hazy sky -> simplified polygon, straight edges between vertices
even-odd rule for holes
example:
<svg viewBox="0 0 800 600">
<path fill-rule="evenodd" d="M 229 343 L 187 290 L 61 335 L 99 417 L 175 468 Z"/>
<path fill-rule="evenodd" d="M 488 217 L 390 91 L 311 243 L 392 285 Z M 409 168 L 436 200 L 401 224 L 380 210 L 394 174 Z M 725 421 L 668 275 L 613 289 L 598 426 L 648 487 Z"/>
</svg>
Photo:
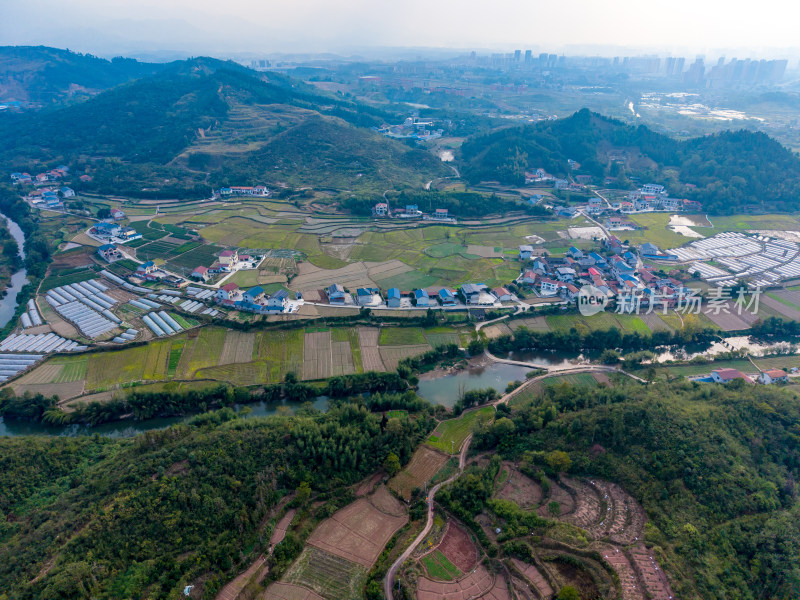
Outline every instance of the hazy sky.
<svg viewBox="0 0 800 600">
<path fill-rule="evenodd" d="M 182 51 L 197 54 L 222 54 L 238 52 L 350 52 L 370 47 L 428 47 L 506 50 L 519 47 L 556 51 L 578 46 L 604 53 L 598 46 L 613 46 L 690 55 L 697 52 L 738 51 L 739 55 L 782 54 L 800 46 L 797 30 L 800 19 L 800 1 L 785 0 L 554 0 L 159 0 L 0 0 L 0 45 L 44 44 L 103 55 L 138 52 Z"/>
</svg>

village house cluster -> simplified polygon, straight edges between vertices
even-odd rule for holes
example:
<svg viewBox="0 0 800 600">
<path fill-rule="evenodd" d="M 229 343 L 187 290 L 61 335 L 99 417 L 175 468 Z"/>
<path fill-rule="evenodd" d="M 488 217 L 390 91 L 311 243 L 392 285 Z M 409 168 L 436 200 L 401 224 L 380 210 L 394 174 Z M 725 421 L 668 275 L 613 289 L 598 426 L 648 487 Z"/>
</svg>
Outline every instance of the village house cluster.
<svg viewBox="0 0 800 600">
<path fill-rule="evenodd" d="M 128 226 L 124 226 L 117 223 L 102 221 L 93 225 L 87 233 L 91 237 L 99 241 L 105 242 L 108 244 L 124 244 L 131 241 L 142 238 L 142 235 L 133 228 Z"/>
<path fill-rule="evenodd" d="M 421 211 L 418 205 L 407 205 L 401 208 L 390 210 L 388 203 L 382 202 L 377 204 L 373 207 L 372 212 L 374 217 L 383 217 L 398 218 L 408 220 L 412 220 L 419 219 L 427 221 L 435 221 L 456 224 L 457 220 L 449 214 L 448 209 L 439 208 L 435 209 L 433 213 L 428 214 Z"/>
<path fill-rule="evenodd" d="M 190 275 L 191 278 L 205 283 L 212 279 L 216 275 L 234 272 L 243 269 L 255 269 L 260 261 L 260 257 L 255 257 L 248 254 L 239 254 L 238 250 L 224 250 L 218 256 L 216 261 L 208 267 L 201 265 L 194 268 Z"/>
<path fill-rule="evenodd" d="M 692 380 L 702 382 L 710 382 L 724 384 L 732 382 L 736 380 L 742 380 L 746 383 L 760 383 L 766 385 L 786 383 L 789 379 L 789 374 L 784 370 L 775 368 L 764 370 L 760 370 L 757 374 L 753 372 L 752 376 L 734 368 L 723 368 L 710 371 L 710 375 L 691 378 Z M 796 373 L 798 369 L 792 367 L 792 373 Z"/>
<path fill-rule="evenodd" d="M 646 243 L 639 247 L 638 251 L 625 244 L 616 235 L 612 235 L 604 242 L 604 253 L 583 251 L 571 246 L 563 258 L 555 258 L 536 255 L 536 250 L 530 245 L 519 246 L 519 260 L 526 264 L 515 283 L 522 288 L 529 289 L 541 297 L 559 297 L 568 301 L 574 301 L 583 285 L 592 285 L 601 294 L 617 300 L 618 310 L 633 311 L 634 306 L 619 306 L 621 302 L 628 302 L 627 298 L 635 299 L 637 306 L 658 304 L 668 307 L 674 307 L 681 296 L 691 295 L 691 291 L 675 278 L 658 276 L 653 270 L 641 266 L 641 258 L 661 257 L 660 250 L 652 244 Z"/>
<path fill-rule="evenodd" d="M 443 129 L 434 129 L 434 121 L 417 117 L 407 117 L 401 125 L 391 125 L 385 124 L 375 130 L 385 136 L 396 139 L 413 139 L 422 142 L 440 138 L 443 133 Z"/>
<path fill-rule="evenodd" d="M 237 186 L 223 187 L 218 191 L 218 196 L 221 197 L 269 197 L 271 194 L 270 190 L 266 187 L 262 185 L 256 186 Z"/>
<path fill-rule="evenodd" d="M 555 211 L 559 216 L 572 217 L 580 212 L 590 215 L 602 215 L 606 213 L 617 212 L 624 214 L 665 211 L 671 212 L 700 210 L 702 204 L 692 200 L 671 198 L 663 185 L 648 183 L 635 190 L 628 193 L 626 199 L 608 203 L 600 197 L 590 198 L 586 203 L 572 206 L 558 206 Z M 592 182 L 591 176 L 583 174 L 573 176 L 572 180 L 557 178 L 540 168 L 525 173 L 525 184 L 552 184 L 555 190 L 570 192 L 585 192 L 587 184 Z M 617 217 L 609 216 L 605 226 L 609 229 L 638 229 L 637 225 Z M 577 169 L 581 166 L 575 161 L 569 160 L 570 169 Z M 531 196 L 531 202 L 536 203 L 542 199 L 540 195 Z M 614 178 L 606 178 L 605 184 L 614 183 Z"/>
</svg>

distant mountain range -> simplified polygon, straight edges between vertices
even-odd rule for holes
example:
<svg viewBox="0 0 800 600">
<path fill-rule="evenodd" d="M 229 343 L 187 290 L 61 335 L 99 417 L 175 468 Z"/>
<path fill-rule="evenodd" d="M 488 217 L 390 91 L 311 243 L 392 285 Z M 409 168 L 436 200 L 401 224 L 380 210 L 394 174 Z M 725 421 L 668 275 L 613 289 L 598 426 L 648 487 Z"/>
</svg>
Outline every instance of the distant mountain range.
<svg viewBox="0 0 800 600">
<path fill-rule="evenodd" d="M 0 117 L 0 162 L 10 170 L 28 170 L 56 162 L 69 164 L 78 172 L 89 172 L 95 180 L 86 186 L 108 193 L 192 196 L 208 193 L 209 186 L 261 184 L 295 187 L 312 186 L 354 191 L 381 190 L 391 187 L 420 187 L 428 180 L 445 173 L 446 169 L 431 153 L 380 136 L 369 127 L 402 119 L 402 113 L 387 112 L 333 95 L 325 95 L 305 83 L 272 73 L 260 74 L 235 64 L 205 57 L 159 66 L 158 72 L 116 86 L 89 99 L 63 107 Z M 146 70 L 145 64 L 132 62 L 140 70 Z"/>
<path fill-rule="evenodd" d="M 584 109 L 567 118 L 520 127 L 511 127 L 470 138 L 461 147 L 462 174 L 472 182 L 496 180 L 509 184 L 523 184 L 526 171 L 541 168 L 560 177 L 581 174 L 590 175 L 595 183 L 603 184 L 605 177 L 614 177 L 634 187 L 627 179 L 664 184 L 673 196 L 701 201 L 704 209 L 712 213 L 795 211 L 800 207 L 800 158 L 765 133 L 746 131 L 729 131 L 687 140 L 677 140 L 655 132 L 643 125 L 634 127 Z M 568 165 L 570 158 L 581 164 L 575 172 Z"/>
</svg>

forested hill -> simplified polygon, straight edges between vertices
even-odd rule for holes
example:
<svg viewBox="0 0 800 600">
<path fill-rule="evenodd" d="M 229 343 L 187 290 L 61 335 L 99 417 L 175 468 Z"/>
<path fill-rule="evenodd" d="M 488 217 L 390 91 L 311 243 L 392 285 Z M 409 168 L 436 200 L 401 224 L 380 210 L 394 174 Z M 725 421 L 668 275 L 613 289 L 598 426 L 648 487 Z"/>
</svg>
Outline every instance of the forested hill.
<svg viewBox="0 0 800 600">
<path fill-rule="evenodd" d="M 96 191 L 134 193 L 143 188 L 157 189 L 164 179 L 181 182 L 188 189 L 200 183 L 210 186 L 270 184 L 319 185 L 348 189 L 373 185 L 377 189 L 388 181 L 418 185 L 444 172 L 444 167 L 431 154 L 379 136 L 368 128 L 398 117 L 345 99 L 321 94 L 302 83 L 273 73 L 262 75 L 233 63 L 203 58 L 169 64 L 161 73 L 120 85 L 89 100 L 68 107 L 18 115 L 7 115 L 0 119 L 0 168 L 11 171 L 64 164 L 93 176 Z"/>
<path fill-rule="evenodd" d="M 669 575 L 677 598 L 697 600 L 786 600 L 800 597 L 800 508 L 797 485 L 800 474 L 800 413 L 797 393 L 774 386 L 752 386 L 741 380 L 727 385 L 705 385 L 684 381 L 645 386 L 633 383 L 617 384 L 612 388 L 573 387 L 566 384 L 550 387 L 543 396 L 475 434 L 472 447 L 501 455 L 503 459 L 520 460 L 531 475 L 547 466 L 543 459 L 548 451 L 559 450 L 569 453 L 569 473 L 604 478 L 620 484 L 644 506 L 648 518 L 644 540 Z"/>
<path fill-rule="evenodd" d="M 725 214 L 736 212 L 797 211 L 800 206 L 800 159 L 775 140 L 763 133 L 743 130 L 726 132 L 683 141 L 657 133 L 642 125 L 634 127 L 584 109 L 567 118 L 520 127 L 512 127 L 468 139 L 461 148 L 462 173 L 472 182 L 495 180 L 510 184 L 523 184 L 525 171 L 541 167 L 556 176 L 588 174 L 600 185 L 606 176 L 617 177 L 623 185 L 630 184 L 629 178 L 664 184 L 672 196 L 700 201 L 707 212 Z M 579 161 L 580 169 L 572 173 L 568 166 L 568 159 Z"/>
<path fill-rule="evenodd" d="M 345 402 L 324 414 L 302 407 L 297 416 L 241 420 L 230 408 L 198 416 L 191 424 L 145 433 L 129 441 L 86 436 L 77 438 L 0 438 L 0 600 L 63 599 L 182 598 L 185 585 L 194 584 L 193 598 L 214 598 L 222 585 L 267 549 L 279 501 L 293 498 L 308 528 L 354 498 L 347 487 L 374 473 L 393 452 L 404 465 L 434 424 L 427 412 L 382 424 L 380 413 L 370 413 L 365 407 Z M 291 532 L 270 560 L 291 560 L 301 544 Z"/>
<path fill-rule="evenodd" d="M 41 46 L 0 46 L 0 101 L 31 102 L 45 106 L 82 100 L 122 83 L 159 72 L 164 68 L 163 64 L 145 63 L 119 57 L 109 60 L 59 49 Z"/>
</svg>

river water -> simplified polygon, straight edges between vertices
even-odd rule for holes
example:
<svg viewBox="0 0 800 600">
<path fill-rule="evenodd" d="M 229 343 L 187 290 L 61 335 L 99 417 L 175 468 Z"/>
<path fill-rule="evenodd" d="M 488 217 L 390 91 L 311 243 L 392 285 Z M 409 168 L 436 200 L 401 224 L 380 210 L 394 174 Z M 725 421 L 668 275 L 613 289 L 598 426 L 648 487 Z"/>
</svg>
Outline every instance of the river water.
<svg viewBox="0 0 800 600">
<path fill-rule="evenodd" d="M 17 307 L 17 297 L 22 287 L 28 283 L 27 274 L 26 270 L 23 268 L 12 275 L 10 286 L 6 290 L 6 294 L 0 302 L 0 328 L 4 327 L 13 317 Z M 25 241 L 25 236 L 18 224 L 0 213 L 0 218 L 5 218 L 10 233 L 18 245 L 20 259 L 25 259 L 24 245 Z"/>
<path fill-rule="evenodd" d="M 91 435 L 96 434 L 107 437 L 116 438 L 127 438 L 149 430 L 163 429 L 170 426 L 190 420 L 194 415 L 155 418 L 140 421 L 128 420 L 105 423 L 91 427 L 87 425 L 52 426 L 34 422 L 13 420 L 5 421 L 0 417 L 0 437 L 32 435 L 65 436 Z M 260 402 L 246 405 L 250 410 L 249 414 L 239 415 L 243 418 L 248 418 L 268 416 L 284 411 L 294 412 L 301 405 L 283 402 L 271 403 Z M 315 408 L 324 412 L 328 407 L 328 397 L 320 396 L 312 402 Z M 235 405 L 234 409 L 239 413 L 245 406 Z"/>
<path fill-rule="evenodd" d="M 494 363 L 489 365 L 473 367 L 445 375 L 422 378 L 419 382 L 418 389 L 418 395 L 432 403 L 439 404 L 452 408 L 456 402 L 461 391 L 491 387 L 501 393 L 505 390 L 508 383 L 515 380 L 524 381 L 526 373 L 533 370 L 529 367 L 519 366 L 500 363 Z"/>
</svg>

